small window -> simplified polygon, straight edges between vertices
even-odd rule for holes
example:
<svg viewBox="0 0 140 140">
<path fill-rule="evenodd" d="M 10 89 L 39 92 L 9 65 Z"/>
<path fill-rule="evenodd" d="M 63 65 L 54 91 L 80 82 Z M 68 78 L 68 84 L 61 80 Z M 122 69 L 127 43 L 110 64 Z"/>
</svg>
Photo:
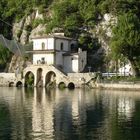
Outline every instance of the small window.
<svg viewBox="0 0 140 140">
<path fill-rule="evenodd" d="M 61 50 L 65 49 L 63 47 L 63 43 L 61 42 L 60 46 L 60 50 Z"/>
<path fill-rule="evenodd" d="M 46 43 L 42 42 L 42 50 L 45 50 L 45 44 Z"/>
<path fill-rule="evenodd" d="M 71 44 L 71 50 L 73 53 L 74 49 L 74 44 Z"/>
<path fill-rule="evenodd" d="M 41 63 L 44 64 L 45 64 L 45 58 L 43 56 L 41 59 Z"/>
</svg>

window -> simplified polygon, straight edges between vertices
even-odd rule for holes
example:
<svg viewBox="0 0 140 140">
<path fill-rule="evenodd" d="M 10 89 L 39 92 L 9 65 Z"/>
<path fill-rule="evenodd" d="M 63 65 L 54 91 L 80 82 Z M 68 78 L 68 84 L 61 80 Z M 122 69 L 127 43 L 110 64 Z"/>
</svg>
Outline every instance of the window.
<svg viewBox="0 0 140 140">
<path fill-rule="evenodd" d="M 65 49 L 63 47 L 63 43 L 61 42 L 60 46 L 60 50 L 61 50 Z"/>
<path fill-rule="evenodd" d="M 45 64 L 45 58 L 43 56 L 41 59 L 41 63 L 44 64 Z"/>
<path fill-rule="evenodd" d="M 45 44 L 46 43 L 42 42 L 42 50 L 45 50 Z"/>
<path fill-rule="evenodd" d="M 71 52 L 73 52 L 73 53 L 78 51 L 77 46 L 76 45 L 72 43 L 70 46 Z"/>
<path fill-rule="evenodd" d="M 74 44 L 71 44 L 71 52 L 74 52 Z"/>
</svg>

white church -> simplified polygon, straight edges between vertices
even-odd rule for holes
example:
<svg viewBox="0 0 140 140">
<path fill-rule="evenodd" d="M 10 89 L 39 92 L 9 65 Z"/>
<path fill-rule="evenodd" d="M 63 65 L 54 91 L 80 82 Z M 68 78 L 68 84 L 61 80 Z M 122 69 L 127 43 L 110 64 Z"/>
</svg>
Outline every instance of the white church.
<svg viewBox="0 0 140 140">
<path fill-rule="evenodd" d="M 56 33 L 51 35 L 45 36 L 32 38 L 33 44 L 33 52 L 32 50 L 33 56 L 33 65 L 52 65 L 66 73 L 78 73 L 83 71 L 87 63 L 87 52 L 85 51 L 81 51 L 83 50 L 79 48 L 78 50 L 77 46 L 78 42 L 75 39 L 71 38 L 65 37 L 63 33 Z"/>
</svg>

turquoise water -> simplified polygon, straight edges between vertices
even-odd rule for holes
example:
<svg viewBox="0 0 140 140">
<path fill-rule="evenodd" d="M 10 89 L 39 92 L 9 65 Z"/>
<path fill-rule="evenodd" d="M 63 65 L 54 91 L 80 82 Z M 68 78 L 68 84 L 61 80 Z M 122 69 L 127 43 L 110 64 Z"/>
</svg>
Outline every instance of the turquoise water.
<svg viewBox="0 0 140 140">
<path fill-rule="evenodd" d="M 73 90 L 67 90 L 69 89 L 61 90 L 45 90 L 44 88 L 36 89 L 12 88 L 14 87 L 8 88 L 1 87 L 0 90 L 0 140 L 140 140 L 140 92 L 124 91 L 102 90 L 77 89 Z"/>
</svg>

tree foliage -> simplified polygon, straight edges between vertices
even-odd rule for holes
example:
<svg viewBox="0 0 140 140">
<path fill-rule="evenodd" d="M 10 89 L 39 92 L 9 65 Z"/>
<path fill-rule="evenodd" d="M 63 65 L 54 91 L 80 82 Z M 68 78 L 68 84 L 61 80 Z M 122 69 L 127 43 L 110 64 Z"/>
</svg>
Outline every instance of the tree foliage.
<svg viewBox="0 0 140 140">
<path fill-rule="evenodd" d="M 96 48 L 93 46 L 98 46 L 98 41 L 94 38 L 90 36 L 90 32 L 89 31 L 95 27 L 100 21 L 105 13 L 110 13 L 118 17 L 118 21 L 116 25 L 113 30 L 113 36 L 111 40 L 111 49 L 115 57 L 120 57 L 121 54 L 128 59 L 133 63 L 134 69 L 138 69 L 139 63 L 139 43 L 140 23 L 139 19 L 140 15 L 140 0 L 1 0 L 0 9 L 0 34 L 2 34 L 9 39 L 12 38 L 12 26 L 13 22 L 19 20 L 25 16 L 29 15 L 31 12 L 37 9 L 42 13 L 46 14 L 46 10 L 50 12 L 50 17 L 43 21 L 39 20 L 34 23 L 31 28 L 27 28 L 29 31 L 32 27 L 36 27 L 40 22 L 46 25 L 46 32 L 48 33 L 52 32 L 52 30 L 56 28 L 63 29 L 64 33 L 68 36 L 75 37 L 81 41 L 80 45 L 83 45 L 84 49 L 88 50 L 90 52 L 95 52 L 90 48 Z M 83 38 L 81 34 L 85 34 Z M 92 38 L 88 38 L 89 36 Z"/>
<path fill-rule="evenodd" d="M 140 21 L 136 14 L 128 12 L 129 13 L 124 13 L 124 14 L 119 16 L 118 18 L 118 22 L 114 29 L 113 30 L 113 36 L 111 40 L 111 48 L 112 52 L 116 57 L 120 57 L 122 55 L 130 61 L 132 65 L 136 75 L 139 75 L 139 64 L 138 66 L 140 59 L 139 60 L 140 56 Z"/>
</svg>

